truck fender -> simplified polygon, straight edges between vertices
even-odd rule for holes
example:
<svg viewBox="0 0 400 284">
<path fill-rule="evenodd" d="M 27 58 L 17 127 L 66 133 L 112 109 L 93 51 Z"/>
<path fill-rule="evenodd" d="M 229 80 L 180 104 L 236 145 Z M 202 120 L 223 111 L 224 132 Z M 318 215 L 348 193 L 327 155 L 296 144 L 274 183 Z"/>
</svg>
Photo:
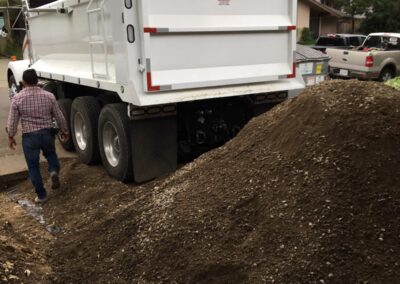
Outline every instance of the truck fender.
<svg viewBox="0 0 400 284">
<path fill-rule="evenodd" d="M 22 80 L 23 72 L 29 69 L 30 63 L 30 61 L 28 60 L 19 60 L 17 61 L 13 61 L 8 64 L 7 79 L 7 83 L 8 81 L 9 77 L 13 75 L 15 79 L 18 86 L 19 87 L 20 87 L 20 83 Z"/>
<path fill-rule="evenodd" d="M 387 59 L 383 61 L 380 67 L 380 71 L 378 72 L 381 72 L 386 68 L 388 67 L 393 69 L 393 70 L 395 74 L 398 73 L 399 69 L 398 71 L 396 63 L 392 58 L 387 58 Z"/>
</svg>

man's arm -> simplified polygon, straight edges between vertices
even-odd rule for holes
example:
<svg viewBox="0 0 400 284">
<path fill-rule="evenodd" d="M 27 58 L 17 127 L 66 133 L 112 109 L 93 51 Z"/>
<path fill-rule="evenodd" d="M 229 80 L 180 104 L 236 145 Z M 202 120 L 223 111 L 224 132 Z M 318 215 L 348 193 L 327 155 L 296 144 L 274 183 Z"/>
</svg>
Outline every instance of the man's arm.
<svg viewBox="0 0 400 284">
<path fill-rule="evenodd" d="M 9 146 L 11 149 L 15 149 L 16 143 L 14 137 L 16 134 L 18 129 L 18 125 L 20 118 L 20 116 L 17 104 L 15 99 L 11 100 L 11 105 L 7 123 L 7 132 L 8 136 Z"/>
<path fill-rule="evenodd" d="M 11 102 L 10 112 L 9 113 L 8 120 L 7 124 L 8 134 L 9 137 L 13 137 L 16 135 L 20 118 L 20 114 L 19 113 L 17 104 L 15 99 L 14 98 Z"/>
<path fill-rule="evenodd" d="M 58 126 L 59 126 L 62 133 L 67 134 L 68 134 L 68 129 L 66 120 L 56 100 L 52 100 L 52 113 L 56 121 Z"/>
</svg>

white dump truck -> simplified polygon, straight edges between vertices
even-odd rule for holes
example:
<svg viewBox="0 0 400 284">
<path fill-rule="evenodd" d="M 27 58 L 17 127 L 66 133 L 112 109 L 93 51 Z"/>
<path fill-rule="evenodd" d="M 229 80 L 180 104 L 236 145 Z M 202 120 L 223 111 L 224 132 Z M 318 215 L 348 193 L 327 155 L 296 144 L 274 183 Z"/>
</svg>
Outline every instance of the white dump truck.
<svg viewBox="0 0 400 284">
<path fill-rule="evenodd" d="M 60 141 L 66 150 L 76 150 L 81 161 L 88 164 L 102 162 L 109 175 L 119 180 L 143 182 L 172 171 L 177 167 L 177 157 L 188 157 L 224 143 L 236 135 L 249 119 L 269 109 L 275 104 L 287 99 L 288 91 L 305 87 L 301 76 L 296 77 L 295 53 L 297 0 L 68 0 L 50 1 L 38 7 L 30 5 L 29 0 L 24 3 L 27 26 L 27 39 L 24 45 L 29 55 L 28 59 L 9 63 L 8 78 L 11 91 L 18 91 L 24 70 L 34 68 L 44 84 L 44 88 L 53 92 L 70 124 L 70 141 Z"/>
</svg>

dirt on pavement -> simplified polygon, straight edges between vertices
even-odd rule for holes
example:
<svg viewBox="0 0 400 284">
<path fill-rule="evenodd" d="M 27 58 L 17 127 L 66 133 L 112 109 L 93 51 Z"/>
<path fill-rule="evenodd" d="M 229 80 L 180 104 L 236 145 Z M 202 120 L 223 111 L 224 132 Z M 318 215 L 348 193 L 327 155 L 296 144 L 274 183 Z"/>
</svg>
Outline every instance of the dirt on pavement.
<svg viewBox="0 0 400 284">
<path fill-rule="evenodd" d="M 204 155 L 168 177 L 142 185 L 127 185 L 111 180 L 100 166 L 88 167 L 74 160 L 63 160 L 62 189 L 54 194 L 44 208 L 44 214 L 47 224 L 51 224 L 54 239 L 39 241 L 52 271 L 47 280 L 53 283 L 323 283 L 400 283 L 400 190 L 400 93 L 379 83 L 352 81 L 331 81 L 309 89 L 300 96 L 282 104 L 266 114 L 252 120 L 236 138 L 222 147 Z M 20 198 L 33 197 L 31 185 L 26 181 L 16 190 Z"/>
</svg>

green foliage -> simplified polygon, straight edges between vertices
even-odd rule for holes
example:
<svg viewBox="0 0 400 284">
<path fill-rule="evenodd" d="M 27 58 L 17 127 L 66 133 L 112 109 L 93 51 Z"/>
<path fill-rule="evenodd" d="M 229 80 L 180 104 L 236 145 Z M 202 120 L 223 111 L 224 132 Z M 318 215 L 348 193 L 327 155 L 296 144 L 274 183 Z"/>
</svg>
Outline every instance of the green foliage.
<svg viewBox="0 0 400 284">
<path fill-rule="evenodd" d="M 303 28 L 301 31 L 301 37 L 299 43 L 305 45 L 313 45 L 315 44 L 315 40 L 314 40 L 311 32 L 309 28 Z"/>
<path fill-rule="evenodd" d="M 23 54 L 21 46 L 15 42 L 10 40 L 8 40 L 5 52 L 8 57 L 10 57 L 14 55 L 18 57 L 16 58 L 19 60 L 23 59 Z"/>
<path fill-rule="evenodd" d="M 399 19 L 400 11 L 400 1 L 386 0 L 374 0 L 372 4 L 372 8 L 371 12 L 367 13 L 367 18 L 363 23 L 361 29 L 365 34 L 376 32 L 400 32 L 400 23 Z"/>
<path fill-rule="evenodd" d="M 356 15 L 360 15 L 366 13 L 369 9 L 372 3 L 372 0 L 336 0 L 335 3 L 336 8 L 337 8 L 343 11 L 347 14 L 353 17 Z"/>
<path fill-rule="evenodd" d="M 398 78 L 395 78 L 386 82 L 385 84 L 390 86 L 400 91 L 400 77 L 396 77 Z"/>
<path fill-rule="evenodd" d="M 336 0 L 335 3 L 335 7 L 344 12 L 348 15 L 350 15 L 352 20 L 352 33 L 355 33 L 355 16 L 357 15 L 361 15 L 365 14 L 369 11 L 374 0 Z"/>
<path fill-rule="evenodd" d="M 20 0 L 9 0 L 8 2 L 10 6 L 21 5 L 22 1 Z M 5 7 L 7 6 L 7 0 L 0 0 L 0 6 Z"/>
</svg>

